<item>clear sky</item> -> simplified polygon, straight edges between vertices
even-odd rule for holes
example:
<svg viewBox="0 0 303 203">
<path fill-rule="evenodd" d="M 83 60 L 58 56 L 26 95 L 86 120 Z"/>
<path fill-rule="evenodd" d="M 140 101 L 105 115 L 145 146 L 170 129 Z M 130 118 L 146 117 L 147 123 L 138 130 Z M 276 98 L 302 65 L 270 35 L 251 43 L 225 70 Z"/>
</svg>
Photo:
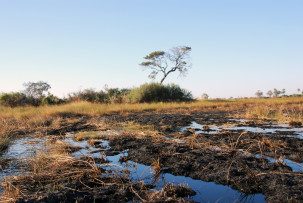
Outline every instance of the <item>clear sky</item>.
<svg viewBox="0 0 303 203">
<path fill-rule="evenodd" d="M 295 93 L 299 87 L 303 89 L 303 0 L 297 0 L 118 0 L 0 0 L 0 92 L 18 91 L 23 89 L 22 83 L 30 81 L 35 82 L 40 80 L 48 82 L 52 87 L 50 92 L 61 97 L 71 92 L 87 88 L 94 88 L 100 91 L 106 83 L 109 87 L 131 88 L 150 81 L 148 77 L 149 71 L 143 71 L 139 64 L 143 61 L 143 57 L 153 51 L 160 50 L 166 51 L 175 46 L 183 45 L 192 47 L 191 57 L 192 67 L 185 78 L 179 78 L 177 73 L 168 77 L 165 83 L 175 83 L 191 91 L 197 97 L 206 92 L 211 97 L 228 97 L 253 96 L 257 90 L 265 91 L 275 88 L 280 89 L 285 88 L 288 93 Z"/>
</svg>

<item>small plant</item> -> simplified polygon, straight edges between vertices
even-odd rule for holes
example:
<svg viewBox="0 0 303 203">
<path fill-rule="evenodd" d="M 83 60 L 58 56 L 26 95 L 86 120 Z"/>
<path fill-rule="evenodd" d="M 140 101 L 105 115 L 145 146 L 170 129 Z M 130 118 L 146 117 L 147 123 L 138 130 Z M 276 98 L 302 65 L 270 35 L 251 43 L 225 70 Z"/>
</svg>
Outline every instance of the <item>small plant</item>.
<svg viewBox="0 0 303 203">
<path fill-rule="evenodd" d="M 151 166 L 154 170 L 155 171 L 154 175 L 156 176 L 160 174 L 162 166 L 160 163 L 160 159 L 158 157 L 157 159 L 153 159 Z"/>
</svg>

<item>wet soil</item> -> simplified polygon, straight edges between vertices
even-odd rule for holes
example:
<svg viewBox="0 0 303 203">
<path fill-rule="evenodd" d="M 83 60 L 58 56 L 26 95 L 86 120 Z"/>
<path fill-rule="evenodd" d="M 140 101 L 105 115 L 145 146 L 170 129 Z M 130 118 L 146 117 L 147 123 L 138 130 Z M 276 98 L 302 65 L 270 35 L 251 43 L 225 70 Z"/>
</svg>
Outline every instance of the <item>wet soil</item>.
<svg viewBox="0 0 303 203">
<path fill-rule="evenodd" d="M 247 127 L 265 129 L 281 129 L 271 120 L 259 120 L 249 121 L 234 119 L 236 112 L 220 111 L 196 112 L 191 110 L 175 112 L 157 112 L 151 111 L 132 113 L 125 115 L 116 114 L 106 115 L 99 118 L 77 115 L 66 115 L 56 127 L 51 123 L 42 131 L 48 134 L 64 136 L 66 132 L 84 130 L 103 130 L 115 128 L 121 124 L 131 122 L 136 124 L 152 126 L 156 134 L 134 131 L 119 135 L 105 135 L 104 139 L 109 140 L 110 149 L 104 152 L 108 157 L 128 150 L 127 156 L 121 158 L 121 162 L 129 160 L 149 166 L 158 167 L 157 172 L 184 176 L 199 180 L 221 184 L 228 185 L 234 189 L 246 194 L 263 193 L 266 197 L 266 201 L 271 202 L 303 201 L 303 172 L 294 172 L 292 168 L 283 162 L 285 158 L 299 163 L 303 163 L 303 139 L 296 138 L 296 134 L 290 127 L 270 133 L 228 129 L 228 127 L 212 130 L 212 126 L 228 126 Z M 123 191 L 116 184 L 104 187 L 91 185 L 92 190 L 84 189 L 83 184 L 75 183 L 71 185 L 64 185 L 68 188 L 76 186 L 82 189 L 78 191 L 62 190 L 44 196 L 41 194 L 39 200 L 35 197 L 28 202 L 45 202 L 47 197 L 52 202 L 65 202 L 71 199 L 81 202 L 89 202 L 93 200 L 109 202 L 126 202 L 134 199 L 140 200 L 132 190 L 131 186 L 124 183 L 125 187 Z M 204 130 L 188 128 L 181 132 L 182 127 L 189 126 L 193 121 L 204 126 Z M 165 194 L 176 194 L 177 189 L 169 189 Z M 173 197 L 172 202 L 187 201 L 178 197 Z M 260 155 L 274 158 L 274 162 L 260 156 Z M 107 161 L 99 158 L 97 163 L 104 163 Z M 145 192 L 138 195 L 146 199 Z M 168 200 L 163 197 L 159 202 Z M 98 142 L 92 144 L 98 148 Z M 148 185 L 146 189 L 137 191 L 147 191 Z"/>
<path fill-rule="evenodd" d="M 118 136 L 110 138 L 111 151 L 120 151 L 128 149 L 128 155 L 127 159 L 147 165 L 153 165 L 154 161 L 158 160 L 161 168 L 161 172 L 167 172 L 177 175 L 187 176 L 196 179 L 207 181 L 213 181 L 220 184 L 229 185 L 233 188 L 246 194 L 261 193 L 265 195 L 268 202 L 283 202 L 293 200 L 303 201 L 303 174 L 294 172 L 292 168 L 283 163 L 283 159 L 288 159 L 299 163 L 303 163 L 303 140 L 292 137 L 288 137 L 284 135 L 294 135 L 293 131 L 277 131 L 271 134 L 267 133 L 246 132 L 243 130 L 223 130 L 210 134 L 206 132 L 199 134 L 195 134 L 195 129 L 190 129 L 180 133 L 180 128 L 189 125 L 193 120 L 203 125 L 230 125 L 267 128 L 277 128 L 270 120 L 245 122 L 236 120 L 230 120 L 231 112 L 192 112 L 185 114 L 173 114 L 167 113 L 149 114 L 149 113 L 124 116 L 115 115 L 107 116 L 106 119 L 117 122 L 133 121 L 142 125 L 153 125 L 164 137 L 175 138 L 179 140 L 184 140 L 184 143 L 163 138 L 145 137 L 139 137 L 135 134 L 126 136 Z M 258 157 L 254 157 L 254 155 L 260 155 L 272 157 L 276 161 L 273 163 L 266 159 Z"/>
</svg>

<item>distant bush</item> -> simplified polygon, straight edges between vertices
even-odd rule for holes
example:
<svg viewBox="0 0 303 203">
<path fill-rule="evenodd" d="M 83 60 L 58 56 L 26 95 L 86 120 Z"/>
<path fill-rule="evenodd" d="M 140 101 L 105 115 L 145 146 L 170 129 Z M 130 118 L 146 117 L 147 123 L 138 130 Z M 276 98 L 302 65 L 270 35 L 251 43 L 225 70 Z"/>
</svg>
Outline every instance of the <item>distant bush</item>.
<svg viewBox="0 0 303 203">
<path fill-rule="evenodd" d="M 126 95 L 131 91 L 128 89 L 111 88 L 104 91 L 96 91 L 92 89 L 88 89 L 69 94 L 68 102 L 79 101 L 86 101 L 96 103 L 124 103 L 126 99 Z"/>
<path fill-rule="evenodd" d="M 107 97 L 105 92 L 101 91 L 98 92 L 92 89 L 86 89 L 84 90 L 72 93 L 68 95 L 68 100 L 69 102 L 78 101 L 85 101 L 97 103 L 101 103 L 105 102 L 106 98 Z"/>
<path fill-rule="evenodd" d="M 126 98 L 129 93 L 132 90 L 128 89 L 111 88 L 109 89 L 107 89 L 107 96 L 106 103 L 124 103 L 126 102 Z"/>
<path fill-rule="evenodd" d="M 132 89 L 127 97 L 127 101 L 131 103 L 156 102 L 171 102 L 176 101 L 176 102 L 193 100 L 192 94 L 188 91 L 180 88 L 179 86 L 174 84 L 166 85 L 162 85 L 158 83 L 151 83 L 149 84 L 144 84 L 142 85 L 138 88 Z"/>
<path fill-rule="evenodd" d="M 33 106 L 37 106 L 41 105 L 41 99 L 32 97 L 33 96 L 28 96 L 25 94 L 21 92 L 14 92 L 10 93 L 5 93 L 0 96 L 0 104 L 4 106 L 14 107 L 21 106 L 27 106 L 25 105 Z"/>
<path fill-rule="evenodd" d="M 3 93 L 0 97 L 0 104 L 6 106 L 13 107 L 20 106 L 24 106 L 28 104 L 29 103 L 28 99 L 25 94 L 18 92 L 13 92 L 11 93 Z"/>
<path fill-rule="evenodd" d="M 49 94 L 49 95 L 43 98 L 41 102 L 42 105 L 50 105 L 61 104 L 65 102 L 64 100 L 57 97 L 51 94 Z"/>
</svg>

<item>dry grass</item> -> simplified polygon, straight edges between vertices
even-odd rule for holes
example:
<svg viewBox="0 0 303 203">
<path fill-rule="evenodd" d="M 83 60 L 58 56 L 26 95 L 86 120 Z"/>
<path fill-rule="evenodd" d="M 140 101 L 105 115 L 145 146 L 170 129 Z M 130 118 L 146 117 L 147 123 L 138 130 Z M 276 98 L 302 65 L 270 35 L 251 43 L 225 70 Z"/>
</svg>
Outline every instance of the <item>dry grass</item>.
<svg viewBox="0 0 303 203">
<path fill-rule="evenodd" d="M 297 106 L 299 105 L 302 110 L 303 98 L 292 97 L 290 98 L 281 98 L 259 99 L 242 99 L 206 100 L 184 103 L 161 103 L 163 102 L 155 103 L 129 104 L 98 104 L 86 102 L 76 102 L 68 104 L 48 106 L 32 107 L 22 107 L 12 108 L 0 106 L 0 118 L 13 118 L 17 120 L 26 119 L 30 122 L 40 124 L 43 120 L 47 120 L 55 115 L 66 115 L 73 114 L 97 116 L 114 113 L 126 114 L 129 112 L 140 112 L 150 110 L 154 110 L 156 111 L 186 109 L 195 110 L 201 109 L 206 110 L 212 110 L 216 109 L 221 110 L 240 109 L 244 107 L 255 107 L 260 108 L 264 106 L 280 107 L 281 105 L 288 106 L 291 104 Z M 261 110 L 255 109 L 255 111 L 260 111 L 260 115 L 264 115 Z"/>
<path fill-rule="evenodd" d="M 72 157 L 68 155 L 68 150 L 70 149 L 66 143 L 58 141 L 54 143 L 48 142 L 48 148 L 47 153 L 43 152 L 39 152 L 37 156 L 29 160 L 27 163 L 29 171 L 26 175 L 15 176 L 11 178 L 7 178 L 2 184 L 4 191 L 0 198 L 0 202 L 13 202 L 21 198 L 26 198 L 31 197 L 40 191 L 45 189 L 46 185 L 50 186 L 50 188 L 58 190 L 64 188 L 63 182 L 81 182 L 81 179 L 85 178 L 88 179 L 93 179 L 100 175 L 101 173 L 100 169 L 96 165 L 96 164 L 90 160 L 79 160 Z"/>
<path fill-rule="evenodd" d="M 110 176 L 104 172 L 104 170 L 97 166 L 93 158 L 81 159 L 74 158 L 69 155 L 71 147 L 67 143 L 56 140 L 46 142 L 46 147 L 45 152 L 39 152 L 36 157 L 27 160 L 28 170 L 27 174 L 6 178 L 1 185 L 4 191 L 0 197 L 0 202 L 15 202 L 19 200 L 29 200 L 34 201 L 52 194 L 68 193 L 65 191 L 71 191 L 78 194 L 94 195 L 96 191 L 105 190 L 109 189 L 109 195 L 114 191 L 119 192 L 127 191 L 131 193 L 133 200 L 140 200 L 143 202 L 150 202 L 150 200 L 170 201 L 187 202 L 187 201 L 179 197 L 179 194 L 191 195 L 194 192 L 187 187 L 167 185 L 161 191 L 155 192 L 159 195 L 154 195 L 155 193 L 150 193 L 142 181 L 138 183 L 133 183 L 125 177 L 121 175 L 117 175 Z M 153 166 L 157 172 L 160 172 L 160 167 L 159 160 L 156 159 Z M 129 173 L 127 170 L 120 167 L 121 172 L 125 174 Z M 113 169 L 116 166 L 109 164 L 104 165 Z M 74 201 L 72 198 L 68 201 Z M 128 196 L 124 198 L 130 198 Z"/>
<path fill-rule="evenodd" d="M 63 125 L 71 125 L 82 120 L 79 118 L 72 118 L 72 115 L 77 115 L 97 117 L 107 114 L 118 113 L 122 115 L 126 115 L 130 113 L 146 111 L 168 111 L 178 113 L 186 113 L 190 111 L 223 111 L 238 112 L 239 117 L 245 117 L 249 119 L 268 119 L 291 123 L 296 122 L 298 123 L 303 122 L 303 97 L 289 97 L 291 98 L 249 99 L 209 100 L 205 100 L 186 103 L 165 103 L 121 104 L 96 104 L 85 102 L 78 102 L 62 105 L 31 107 L 22 107 L 12 108 L 0 106 L 0 154 L 8 145 L 10 140 L 15 136 L 19 134 L 31 133 L 35 130 L 40 129 L 41 133 L 45 134 L 47 128 L 51 127 L 54 129 Z M 149 126 L 137 126 L 129 123 L 123 127 L 128 131 L 135 130 L 153 131 L 153 127 Z M 98 125 L 99 121 L 94 123 L 92 120 L 92 125 Z M 233 116 L 238 115 L 233 113 Z"/>
<path fill-rule="evenodd" d="M 293 98 L 293 100 L 289 99 L 291 98 L 286 98 L 289 100 L 282 98 L 280 100 L 274 99 L 270 102 L 259 103 L 260 101 L 259 102 L 252 105 L 251 105 L 249 109 L 248 107 L 245 114 L 246 118 L 275 120 L 281 123 L 283 123 L 298 122 L 298 123 L 303 121 L 303 99 L 299 98 Z"/>
<path fill-rule="evenodd" d="M 107 134 L 106 136 L 105 132 L 101 131 L 86 131 L 84 132 L 78 132 L 74 134 L 73 139 L 76 141 L 81 141 L 91 139 L 102 139 L 106 138 Z"/>
<path fill-rule="evenodd" d="M 22 118 L 31 117 L 31 118 L 39 116 L 48 117 L 59 114 L 70 114 L 93 115 L 100 115 L 117 112 L 121 113 L 137 111 L 138 112 L 149 110 L 161 110 L 165 109 L 186 108 L 198 107 L 219 105 L 220 102 L 208 102 L 204 103 L 199 101 L 200 102 L 184 103 L 154 103 L 146 104 L 148 103 L 140 104 L 97 104 L 86 102 L 78 102 L 62 105 L 49 106 L 33 107 L 18 107 L 16 108 L 0 107 L 0 113 L 1 117 L 6 118 Z"/>
</svg>

